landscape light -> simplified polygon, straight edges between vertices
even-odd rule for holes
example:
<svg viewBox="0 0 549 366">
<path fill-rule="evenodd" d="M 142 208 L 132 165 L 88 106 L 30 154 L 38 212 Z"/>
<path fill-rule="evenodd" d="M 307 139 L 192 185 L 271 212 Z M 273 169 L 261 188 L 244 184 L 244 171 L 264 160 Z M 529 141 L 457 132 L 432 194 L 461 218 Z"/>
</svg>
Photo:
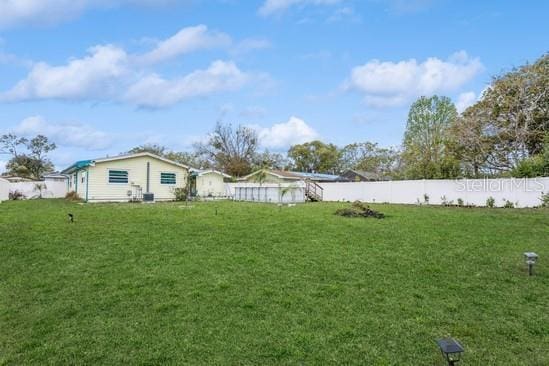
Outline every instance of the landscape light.
<svg viewBox="0 0 549 366">
<path fill-rule="evenodd" d="M 528 266 L 528 272 L 531 277 L 533 274 L 533 267 L 536 263 L 538 258 L 538 255 L 534 252 L 525 252 L 524 255 L 526 262 L 526 263 Z"/>
<path fill-rule="evenodd" d="M 447 338 L 443 339 L 437 340 L 437 343 L 441 351 L 449 366 L 453 366 L 460 361 L 461 355 L 464 351 L 464 349 L 459 342 L 452 338 Z"/>
</svg>

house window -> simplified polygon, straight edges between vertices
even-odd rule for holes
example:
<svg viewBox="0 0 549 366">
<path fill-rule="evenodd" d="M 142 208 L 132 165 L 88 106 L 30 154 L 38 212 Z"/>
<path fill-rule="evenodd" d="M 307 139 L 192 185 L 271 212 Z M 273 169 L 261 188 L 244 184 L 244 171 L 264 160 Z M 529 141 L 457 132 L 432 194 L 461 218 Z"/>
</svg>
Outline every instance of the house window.
<svg viewBox="0 0 549 366">
<path fill-rule="evenodd" d="M 171 185 L 175 185 L 176 183 L 176 174 L 174 173 L 161 173 L 160 179 L 161 183 L 162 184 Z"/>
<path fill-rule="evenodd" d="M 122 184 L 127 184 L 128 182 L 128 171 L 122 170 L 109 170 L 109 183 Z"/>
</svg>

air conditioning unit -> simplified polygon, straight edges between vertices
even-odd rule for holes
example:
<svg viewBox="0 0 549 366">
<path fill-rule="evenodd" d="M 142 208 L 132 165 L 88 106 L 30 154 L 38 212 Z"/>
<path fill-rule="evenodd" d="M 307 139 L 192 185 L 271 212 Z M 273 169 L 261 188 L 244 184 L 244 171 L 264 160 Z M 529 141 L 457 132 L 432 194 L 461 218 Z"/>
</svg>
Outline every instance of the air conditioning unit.
<svg viewBox="0 0 549 366">
<path fill-rule="evenodd" d="M 154 193 L 143 193 L 143 202 L 151 203 L 154 202 Z"/>
</svg>

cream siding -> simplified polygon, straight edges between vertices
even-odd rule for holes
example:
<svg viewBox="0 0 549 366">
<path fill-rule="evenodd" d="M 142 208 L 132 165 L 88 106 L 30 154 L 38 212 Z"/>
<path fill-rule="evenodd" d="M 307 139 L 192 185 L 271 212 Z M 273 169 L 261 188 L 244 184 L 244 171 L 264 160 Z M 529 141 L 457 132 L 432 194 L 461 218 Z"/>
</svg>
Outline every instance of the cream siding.
<svg viewBox="0 0 549 366">
<path fill-rule="evenodd" d="M 163 161 L 150 156 L 139 156 L 137 157 L 130 157 L 118 160 L 96 162 L 94 166 L 88 167 L 87 197 L 89 202 L 110 201 L 119 201 L 124 202 L 130 199 L 128 192 L 134 193 L 137 189 L 141 189 L 142 193 L 147 193 L 147 163 L 150 162 L 150 185 L 149 192 L 154 194 L 156 201 L 174 200 L 175 196 L 172 189 L 186 187 L 188 172 L 186 168 Z M 128 183 L 109 183 L 109 170 L 123 170 L 128 171 Z M 176 185 L 161 184 L 161 173 L 174 173 L 176 176 Z M 82 189 L 84 193 L 81 197 L 86 198 L 86 183 L 80 188 L 80 179 L 78 190 Z"/>
<path fill-rule="evenodd" d="M 223 175 L 217 172 L 208 172 L 203 174 L 196 177 L 196 187 L 197 195 L 201 197 L 206 197 L 210 196 L 217 197 L 221 197 L 226 196 L 226 191 L 225 186 L 224 179 Z"/>
</svg>

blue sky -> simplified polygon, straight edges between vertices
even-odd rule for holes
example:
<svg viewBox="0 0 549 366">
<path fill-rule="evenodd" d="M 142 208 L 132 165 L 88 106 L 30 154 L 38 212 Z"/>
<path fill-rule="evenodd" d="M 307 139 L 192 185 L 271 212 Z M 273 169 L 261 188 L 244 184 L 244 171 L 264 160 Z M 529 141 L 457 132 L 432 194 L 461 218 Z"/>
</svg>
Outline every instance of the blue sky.
<svg viewBox="0 0 549 366">
<path fill-rule="evenodd" d="M 447 94 L 461 110 L 475 101 L 494 75 L 537 58 L 548 51 L 549 27 L 546 16 L 549 12 L 549 3 L 541 1 L 354 0 L 26 0 L 0 0 L 0 133 L 11 132 L 31 136 L 41 133 L 50 137 L 60 146 L 50 156 L 59 169 L 75 160 L 117 154 L 142 143 L 159 143 L 175 150 L 190 150 L 193 142 L 203 139 L 218 121 L 252 126 L 258 130 L 262 146 L 272 151 L 286 151 L 289 145 L 318 138 L 342 146 L 350 142 L 373 141 L 385 146 L 396 146 L 401 142 L 409 106 L 420 95 Z M 0 172 L 8 157 L 0 154 Z"/>
</svg>

